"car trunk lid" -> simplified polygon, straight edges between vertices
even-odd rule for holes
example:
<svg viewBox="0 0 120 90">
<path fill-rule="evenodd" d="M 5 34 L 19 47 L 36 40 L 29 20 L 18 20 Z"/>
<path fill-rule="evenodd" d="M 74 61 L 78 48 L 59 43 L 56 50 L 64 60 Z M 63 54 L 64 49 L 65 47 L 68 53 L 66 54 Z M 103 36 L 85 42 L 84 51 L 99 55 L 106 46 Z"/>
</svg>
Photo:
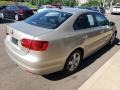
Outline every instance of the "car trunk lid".
<svg viewBox="0 0 120 90">
<path fill-rule="evenodd" d="M 30 25 L 24 22 L 20 22 L 12 24 L 8 26 L 7 27 L 7 32 L 9 40 L 9 44 L 10 44 L 12 49 L 16 52 L 22 55 L 24 55 L 28 53 L 29 51 L 29 49 L 22 46 L 21 41 L 23 39 L 27 39 L 34 40 L 35 37 L 45 34 L 49 32 L 53 31 L 53 30 L 41 28 L 42 27 L 38 27 Z"/>
</svg>

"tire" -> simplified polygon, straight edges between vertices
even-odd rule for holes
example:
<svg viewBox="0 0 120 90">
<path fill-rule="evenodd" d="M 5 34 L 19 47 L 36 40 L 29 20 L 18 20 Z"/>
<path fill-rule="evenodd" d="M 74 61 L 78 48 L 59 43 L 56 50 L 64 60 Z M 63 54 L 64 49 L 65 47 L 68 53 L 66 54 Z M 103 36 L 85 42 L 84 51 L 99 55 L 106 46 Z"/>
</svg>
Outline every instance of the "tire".
<svg viewBox="0 0 120 90">
<path fill-rule="evenodd" d="M 72 52 L 67 59 L 63 70 L 65 74 L 68 74 L 69 75 L 73 73 L 79 68 L 80 62 L 82 58 L 82 52 L 81 54 L 80 50 L 76 50 Z"/>
<path fill-rule="evenodd" d="M 19 17 L 17 13 L 15 16 L 15 20 L 18 21 L 19 21 Z"/>
<path fill-rule="evenodd" d="M 109 42 L 110 47 L 111 46 L 114 45 L 116 36 L 116 33 L 114 33 L 111 38 Z"/>
</svg>

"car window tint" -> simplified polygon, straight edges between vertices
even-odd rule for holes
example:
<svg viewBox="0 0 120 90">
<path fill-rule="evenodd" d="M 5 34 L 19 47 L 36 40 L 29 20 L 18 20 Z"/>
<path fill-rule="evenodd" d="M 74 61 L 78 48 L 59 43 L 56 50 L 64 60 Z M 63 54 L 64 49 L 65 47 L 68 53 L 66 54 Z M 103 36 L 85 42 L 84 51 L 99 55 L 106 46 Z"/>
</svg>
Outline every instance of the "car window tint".
<svg viewBox="0 0 120 90">
<path fill-rule="evenodd" d="M 30 24 L 33 25 L 41 27 L 50 29 L 54 29 L 58 27 L 59 26 L 71 16 L 73 15 L 70 13 L 58 11 L 52 10 L 42 10 L 42 11 L 37 14 L 36 14 L 29 18 L 25 20 L 25 22 Z"/>
<path fill-rule="evenodd" d="M 103 26 L 108 25 L 108 21 L 104 16 L 100 14 L 96 14 L 95 16 L 98 24 L 98 26 Z"/>
<path fill-rule="evenodd" d="M 77 19 L 74 25 L 74 29 L 77 30 L 83 29 L 90 28 L 90 22 L 89 24 L 90 17 L 88 21 L 88 17 L 85 15 L 80 15 Z M 92 22 L 91 23 L 92 25 Z"/>
</svg>

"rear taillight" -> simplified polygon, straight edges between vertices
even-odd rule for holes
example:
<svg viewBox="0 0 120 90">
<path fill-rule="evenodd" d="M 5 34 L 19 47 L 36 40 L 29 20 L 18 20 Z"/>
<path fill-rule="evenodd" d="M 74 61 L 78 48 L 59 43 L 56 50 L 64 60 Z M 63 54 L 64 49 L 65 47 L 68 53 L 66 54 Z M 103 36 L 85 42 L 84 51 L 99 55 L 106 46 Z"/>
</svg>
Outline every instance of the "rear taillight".
<svg viewBox="0 0 120 90">
<path fill-rule="evenodd" d="M 23 39 L 22 38 L 21 43 L 22 46 L 31 50 L 39 51 L 43 51 L 47 50 L 48 46 L 48 41 L 43 41 L 35 40 L 27 39 Z"/>
<path fill-rule="evenodd" d="M 22 11 L 21 9 L 19 12 L 19 15 L 23 15 L 24 13 L 23 9 Z"/>
</svg>

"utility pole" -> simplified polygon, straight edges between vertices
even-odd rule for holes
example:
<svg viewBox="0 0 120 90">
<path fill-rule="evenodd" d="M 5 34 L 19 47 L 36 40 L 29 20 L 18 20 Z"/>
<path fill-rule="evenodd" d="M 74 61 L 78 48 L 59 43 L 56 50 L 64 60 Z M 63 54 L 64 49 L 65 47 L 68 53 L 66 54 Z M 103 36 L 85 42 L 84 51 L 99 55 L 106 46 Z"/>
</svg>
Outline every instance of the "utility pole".
<svg viewBox="0 0 120 90">
<path fill-rule="evenodd" d="M 106 6 L 105 5 L 105 0 L 102 0 L 103 6 L 102 7 Z"/>
<path fill-rule="evenodd" d="M 114 0 L 112 0 L 110 4 L 111 8 L 113 5 Z"/>
</svg>

